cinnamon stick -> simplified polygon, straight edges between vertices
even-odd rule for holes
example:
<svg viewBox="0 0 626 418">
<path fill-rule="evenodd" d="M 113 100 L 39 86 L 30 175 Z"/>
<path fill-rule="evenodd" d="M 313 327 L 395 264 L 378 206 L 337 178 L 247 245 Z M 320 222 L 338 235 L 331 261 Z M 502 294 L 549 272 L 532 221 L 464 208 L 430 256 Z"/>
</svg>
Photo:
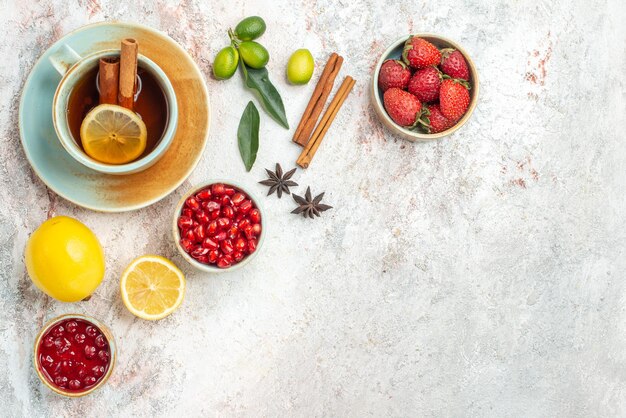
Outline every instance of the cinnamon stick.
<svg viewBox="0 0 626 418">
<path fill-rule="evenodd" d="M 324 137 L 353 87 L 356 81 L 351 77 L 347 76 L 342 83 L 339 89 L 332 100 L 310 139 L 300 155 L 296 162 L 299 166 L 306 169 L 317 151 Z"/>
<path fill-rule="evenodd" d="M 98 86 L 100 95 L 99 100 L 99 104 L 117 104 L 118 95 L 119 73 L 120 61 L 118 57 L 106 57 L 99 60 L 99 65 Z"/>
<path fill-rule="evenodd" d="M 122 40 L 121 45 L 119 81 L 118 104 L 130 110 L 133 110 L 137 69 L 137 64 L 138 44 L 135 39 L 129 38 Z"/>
<path fill-rule="evenodd" d="M 306 145 L 322 111 L 328 97 L 333 88 L 335 79 L 343 63 L 343 58 L 334 52 L 329 58 L 316 87 L 304 112 L 301 120 L 294 134 L 293 141 L 302 146 Z"/>
</svg>

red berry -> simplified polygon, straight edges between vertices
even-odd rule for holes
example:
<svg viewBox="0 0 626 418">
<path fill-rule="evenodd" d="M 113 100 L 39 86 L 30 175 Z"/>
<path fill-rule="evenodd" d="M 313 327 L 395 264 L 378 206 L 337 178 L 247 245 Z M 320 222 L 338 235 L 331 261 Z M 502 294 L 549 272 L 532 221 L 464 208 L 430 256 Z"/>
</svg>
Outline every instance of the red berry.
<svg viewBox="0 0 626 418">
<path fill-rule="evenodd" d="M 101 348 L 105 347 L 107 343 L 106 340 L 103 335 L 98 335 L 95 340 L 95 343 L 97 347 Z"/>
<path fill-rule="evenodd" d="M 110 357 L 108 351 L 104 350 L 100 350 L 98 353 L 98 357 L 104 362 L 108 362 Z"/>
<path fill-rule="evenodd" d="M 412 36 L 405 42 L 402 57 L 404 62 L 414 68 L 419 69 L 434 65 L 438 65 L 441 60 L 441 54 L 437 48 L 431 43 L 421 38 Z"/>
<path fill-rule="evenodd" d="M 96 327 L 90 325 L 86 327 L 85 331 L 88 337 L 95 337 L 99 332 Z"/>
<path fill-rule="evenodd" d="M 411 72 L 405 63 L 399 60 L 385 60 L 381 66 L 378 78 L 378 86 L 383 92 L 391 88 L 395 88 L 406 89 L 411 77 Z"/>
<path fill-rule="evenodd" d="M 89 387 L 95 384 L 97 380 L 94 376 L 86 376 L 83 380 L 83 385 L 84 383 L 85 387 Z"/>
<path fill-rule="evenodd" d="M 416 71 L 416 72 L 411 78 L 408 85 L 408 92 L 416 96 L 421 103 L 436 101 L 439 97 L 439 91 L 441 83 L 441 74 L 438 69 L 432 66 Z"/>
<path fill-rule="evenodd" d="M 446 79 L 441 83 L 440 94 L 440 109 L 442 114 L 448 119 L 455 122 L 463 116 L 469 107 L 470 98 L 468 90 L 462 83 L 465 83 L 457 80 Z"/>
<path fill-rule="evenodd" d="M 384 93 L 383 100 L 385 109 L 392 120 L 399 125 L 405 127 L 415 127 L 422 114 L 422 106 L 417 97 L 407 92 L 397 88 L 391 88 Z"/>
<path fill-rule="evenodd" d="M 452 127 L 455 123 L 447 119 L 441 112 L 439 105 L 433 104 L 428 106 L 429 114 L 427 118 L 428 122 L 426 125 L 426 129 L 428 133 L 438 133 L 446 130 Z"/>
<path fill-rule="evenodd" d="M 212 195 L 210 189 L 209 190 L 208 188 L 201 191 L 196 194 L 196 198 L 200 200 L 206 200 L 210 199 Z"/>
<path fill-rule="evenodd" d="M 225 188 L 224 184 L 218 183 L 211 185 L 211 191 L 213 195 L 218 196 L 222 196 L 225 192 Z"/>
<path fill-rule="evenodd" d="M 74 380 L 70 380 L 68 385 L 70 389 L 75 390 L 77 390 L 81 388 L 81 383 L 79 380 L 73 379 Z"/>
<path fill-rule="evenodd" d="M 190 196 L 186 201 L 186 206 L 194 211 L 199 209 L 200 208 L 200 204 L 198 200 L 193 196 Z"/>
<path fill-rule="evenodd" d="M 55 385 L 59 387 L 64 388 L 68 385 L 68 378 L 64 376 L 58 376 L 54 378 L 54 381 Z"/>
<path fill-rule="evenodd" d="M 467 62 L 461 52 L 452 48 L 449 48 L 441 50 L 442 55 L 441 62 L 441 70 L 446 74 L 453 78 L 469 81 L 470 74 Z"/>
<path fill-rule="evenodd" d="M 54 344 L 54 339 L 51 335 L 47 335 L 49 336 L 45 337 L 43 342 L 44 346 L 49 348 L 53 346 Z"/>
<path fill-rule="evenodd" d="M 96 365 L 91 369 L 93 374 L 95 377 L 99 377 L 103 375 L 105 371 L 105 370 L 104 366 L 100 366 Z"/>
<path fill-rule="evenodd" d="M 67 332 L 72 334 L 76 332 L 78 327 L 78 325 L 76 321 L 70 321 L 66 323 L 65 327 L 67 331 Z"/>
<path fill-rule="evenodd" d="M 56 337 L 60 337 L 64 335 L 64 331 L 65 331 L 64 327 L 61 325 L 60 325 L 54 329 L 52 333 L 52 335 Z"/>
<path fill-rule="evenodd" d="M 84 352 L 87 359 L 92 359 L 96 354 L 96 347 L 88 345 L 87 344 L 84 348 Z"/>
<path fill-rule="evenodd" d="M 255 208 L 250 211 L 249 217 L 250 221 L 254 223 L 258 223 L 261 221 L 261 217 L 259 209 Z"/>
<path fill-rule="evenodd" d="M 239 192 L 236 192 L 231 198 L 232 203 L 236 206 L 238 206 L 246 197 L 243 193 Z"/>
</svg>

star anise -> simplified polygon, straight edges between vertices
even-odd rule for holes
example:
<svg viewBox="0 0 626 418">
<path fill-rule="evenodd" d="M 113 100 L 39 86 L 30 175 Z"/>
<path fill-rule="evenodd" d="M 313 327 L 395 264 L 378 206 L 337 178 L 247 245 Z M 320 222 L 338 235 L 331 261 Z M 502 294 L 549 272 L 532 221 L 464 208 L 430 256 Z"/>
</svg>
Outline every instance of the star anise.
<svg viewBox="0 0 626 418">
<path fill-rule="evenodd" d="M 270 188 L 267 194 L 268 196 L 276 191 L 278 198 L 282 198 L 282 193 L 290 194 L 289 187 L 297 186 L 298 184 L 290 179 L 296 171 L 296 167 L 283 175 L 283 171 L 281 166 L 277 162 L 275 172 L 266 169 L 269 179 L 261 181 L 259 183 L 270 187 Z"/>
<path fill-rule="evenodd" d="M 293 194 L 293 199 L 300 205 L 290 213 L 297 214 L 302 214 L 302 216 L 306 218 L 307 216 L 312 219 L 316 216 L 320 217 L 320 213 L 327 210 L 332 208 L 332 206 L 320 203 L 325 193 L 323 192 L 312 199 L 310 187 L 307 188 L 304 198 L 300 196 Z"/>
</svg>

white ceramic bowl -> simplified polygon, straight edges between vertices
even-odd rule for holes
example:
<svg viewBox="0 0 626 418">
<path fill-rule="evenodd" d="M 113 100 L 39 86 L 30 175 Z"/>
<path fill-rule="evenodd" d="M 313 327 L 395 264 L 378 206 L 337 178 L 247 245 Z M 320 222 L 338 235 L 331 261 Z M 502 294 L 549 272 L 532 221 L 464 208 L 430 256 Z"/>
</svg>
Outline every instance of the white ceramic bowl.
<svg viewBox="0 0 626 418">
<path fill-rule="evenodd" d="M 459 121 L 452 127 L 445 131 L 433 134 L 429 134 L 415 130 L 408 129 L 396 124 L 387 113 L 384 107 L 382 98 L 383 94 L 378 85 L 378 80 L 380 69 L 384 61 L 388 59 L 401 59 L 402 52 L 404 45 L 410 34 L 396 40 L 382 55 L 377 64 L 371 82 L 371 96 L 372 104 L 381 122 L 390 130 L 397 135 L 405 139 L 412 141 L 427 141 L 440 138 L 452 134 L 463 126 L 471 116 L 478 100 L 479 86 L 479 80 L 476 68 L 470 57 L 462 47 L 453 41 L 444 37 L 438 35 L 427 33 L 418 33 L 413 35 L 424 39 L 433 44 L 439 49 L 446 48 L 453 48 L 461 52 L 468 64 L 470 75 L 470 103 L 467 111 Z"/>
<path fill-rule="evenodd" d="M 176 206 L 173 217 L 172 228 L 173 236 L 176 247 L 183 258 L 194 267 L 202 271 L 212 273 L 219 273 L 230 272 L 241 268 L 249 263 L 260 251 L 264 241 L 267 230 L 267 225 L 265 217 L 265 213 L 259 199 L 252 193 L 239 183 L 231 180 L 215 179 L 196 186 L 183 195 Z M 220 268 L 215 265 L 210 265 L 198 262 L 185 251 L 180 244 L 181 237 L 178 225 L 178 219 L 181 213 L 184 204 L 187 198 L 216 183 L 220 183 L 231 186 L 240 190 L 247 195 L 259 211 L 261 216 L 261 223 L 262 229 L 255 252 L 247 256 L 237 263 L 227 268 Z"/>
</svg>

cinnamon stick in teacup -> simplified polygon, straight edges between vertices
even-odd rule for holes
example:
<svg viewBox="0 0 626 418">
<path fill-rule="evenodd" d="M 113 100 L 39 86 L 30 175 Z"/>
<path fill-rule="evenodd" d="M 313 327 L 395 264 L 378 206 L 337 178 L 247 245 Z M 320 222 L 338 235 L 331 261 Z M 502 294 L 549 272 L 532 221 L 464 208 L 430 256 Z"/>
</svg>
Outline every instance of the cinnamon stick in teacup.
<svg viewBox="0 0 626 418">
<path fill-rule="evenodd" d="M 99 89 L 99 104 L 117 104 L 118 100 L 119 71 L 120 65 L 120 61 L 118 57 L 107 57 L 99 59 L 98 91 Z"/>
<path fill-rule="evenodd" d="M 137 62 L 138 46 L 136 39 L 128 38 L 121 41 L 120 66 L 118 104 L 130 110 L 133 110 L 134 102 L 134 97 L 136 89 Z"/>
</svg>

